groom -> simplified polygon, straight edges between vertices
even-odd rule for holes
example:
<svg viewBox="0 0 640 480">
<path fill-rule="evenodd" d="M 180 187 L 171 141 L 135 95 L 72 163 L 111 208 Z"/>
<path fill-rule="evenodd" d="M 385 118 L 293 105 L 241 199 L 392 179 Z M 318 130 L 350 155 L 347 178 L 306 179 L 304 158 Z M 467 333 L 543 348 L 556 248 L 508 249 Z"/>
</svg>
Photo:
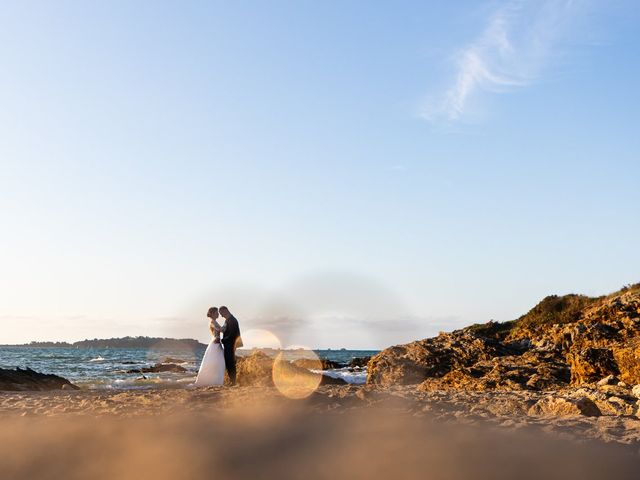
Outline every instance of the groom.
<svg viewBox="0 0 640 480">
<path fill-rule="evenodd" d="M 223 328 L 223 337 L 221 341 L 224 348 L 224 354 L 225 364 L 231 385 L 235 385 L 236 381 L 236 361 L 235 352 L 236 348 L 242 346 L 238 321 L 231 313 L 226 306 L 220 306 L 219 311 L 220 315 L 225 318 L 225 324 Z"/>
</svg>

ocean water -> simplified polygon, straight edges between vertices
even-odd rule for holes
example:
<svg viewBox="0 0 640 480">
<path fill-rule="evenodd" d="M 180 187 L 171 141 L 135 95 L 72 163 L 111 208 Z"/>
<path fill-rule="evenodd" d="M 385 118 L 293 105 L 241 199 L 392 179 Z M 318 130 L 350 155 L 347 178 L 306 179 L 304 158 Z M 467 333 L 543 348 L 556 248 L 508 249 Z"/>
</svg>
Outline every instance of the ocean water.
<svg viewBox="0 0 640 480">
<path fill-rule="evenodd" d="M 0 368 L 30 368 L 38 372 L 60 375 L 82 388 L 97 389 L 140 389 L 160 387 L 171 388 L 182 388 L 194 382 L 205 348 L 195 350 L 145 349 L 126 349 L 114 348 L 92 349 L 57 348 L 0 347 Z M 348 364 L 354 358 L 373 355 L 379 352 L 372 350 L 316 350 L 315 354 L 320 358 Z M 366 369 L 356 369 L 342 368 L 325 371 L 329 376 L 341 378 L 350 383 L 357 384 L 364 383 L 366 379 Z M 127 371 L 151 366 L 162 362 L 178 364 L 187 370 L 183 373 L 144 373 L 144 379 L 140 373 L 127 373 Z M 285 352 L 285 357 L 295 358 L 295 352 Z M 240 350 L 237 355 L 245 355 L 251 352 Z"/>
</svg>

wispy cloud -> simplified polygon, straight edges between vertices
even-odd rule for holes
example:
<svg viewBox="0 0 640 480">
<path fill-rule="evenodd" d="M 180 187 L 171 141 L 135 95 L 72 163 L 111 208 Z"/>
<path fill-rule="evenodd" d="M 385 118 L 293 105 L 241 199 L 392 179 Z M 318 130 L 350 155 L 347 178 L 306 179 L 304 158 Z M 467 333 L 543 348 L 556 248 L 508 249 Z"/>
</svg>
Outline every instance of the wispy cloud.
<svg viewBox="0 0 640 480">
<path fill-rule="evenodd" d="M 543 70 L 556 55 L 569 29 L 570 20 L 578 14 L 583 4 L 581 0 L 508 0 L 500 5 L 489 17 L 480 35 L 472 42 L 454 55 L 455 72 L 450 83 L 441 93 L 428 96 L 420 115 L 433 123 L 450 123 L 466 119 L 471 114 L 473 100 L 482 92 L 496 93 L 509 91 L 530 85 L 538 79 Z"/>
</svg>

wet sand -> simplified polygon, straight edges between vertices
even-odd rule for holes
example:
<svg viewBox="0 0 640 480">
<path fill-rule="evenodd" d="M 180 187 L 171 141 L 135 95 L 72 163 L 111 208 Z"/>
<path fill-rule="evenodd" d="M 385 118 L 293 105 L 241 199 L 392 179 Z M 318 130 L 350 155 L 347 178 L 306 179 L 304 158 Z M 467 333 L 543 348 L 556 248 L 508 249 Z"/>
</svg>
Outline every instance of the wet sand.
<svg viewBox="0 0 640 480">
<path fill-rule="evenodd" d="M 636 478 L 640 460 L 640 421 L 636 416 L 562 417 L 536 417 L 525 414 L 526 407 L 536 400 L 532 392 L 421 392 L 411 387 L 378 389 L 350 386 L 325 386 L 303 401 L 286 399 L 273 387 L 252 387 L 126 391 L 71 391 L 20 393 L 0 393 L 1 444 L 0 463 L 4 478 L 28 479 L 185 478 L 411 478 L 483 479 L 542 478 Z"/>
</svg>

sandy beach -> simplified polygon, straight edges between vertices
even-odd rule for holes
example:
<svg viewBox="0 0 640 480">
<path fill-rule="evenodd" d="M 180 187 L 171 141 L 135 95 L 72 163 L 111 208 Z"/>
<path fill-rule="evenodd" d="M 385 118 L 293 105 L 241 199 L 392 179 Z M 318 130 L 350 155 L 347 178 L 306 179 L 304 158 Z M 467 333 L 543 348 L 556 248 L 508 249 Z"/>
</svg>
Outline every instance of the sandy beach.
<svg viewBox="0 0 640 480">
<path fill-rule="evenodd" d="M 640 420 L 634 416 L 548 416 L 527 414 L 525 409 L 545 393 L 521 392 L 423 392 L 413 387 L 379 388 L 352 386 L 323 386 L 305 400 L 289 400 L 272 387 L 222 387 L 114 392 L 94 391 L 0 393 L 3 478 L 142 478 L 205 478 L 211 471 L 228 478 L 459 478 L 513 478 L 635 478 L 640 460 Z"/>
</svg>

